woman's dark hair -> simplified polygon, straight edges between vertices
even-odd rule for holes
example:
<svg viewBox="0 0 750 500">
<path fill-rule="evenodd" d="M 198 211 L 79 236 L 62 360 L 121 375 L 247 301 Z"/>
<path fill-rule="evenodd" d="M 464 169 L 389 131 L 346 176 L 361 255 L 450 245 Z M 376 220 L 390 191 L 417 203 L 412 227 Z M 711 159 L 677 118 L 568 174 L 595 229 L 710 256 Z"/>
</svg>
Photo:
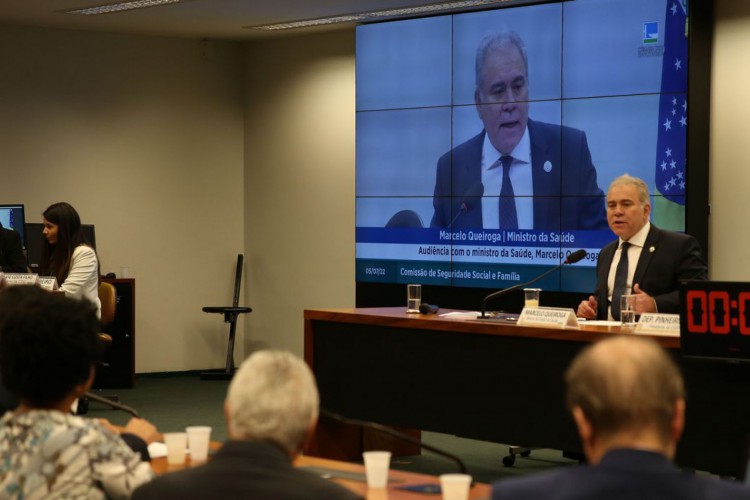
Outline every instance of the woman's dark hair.
<svg viewBox="0 0 750 500">
<path fill-rule="evenodd" d="M 50 205 L 43 213 L 44 219 L 58 226 L 57 240 L 54 246 L 42 237 L 42 255 L 40 265 L 41 274 L 47 276 L 54 276 L 61 285 L 68 275 L 74 250 L 79 246 L 86 243 L 81 228 L 80 218 L 76 210 L 69 203 L 61 202 Z"/>
<path fill-rule="evenodd" d="M 98 338 L 99 324 L 96 314 L 96 308 L 90 301 L 70 299 L 60 294 L 51 294 L 36 287 L 21 285 L 7 288 L 0 293 L 0 369 L 5 387 L 25 401 L 36 407 L 48 407 L 63 400 L 75 387 L 88 379 L 91 368 L 100 360 L 101 346 Z"/>
</svg>

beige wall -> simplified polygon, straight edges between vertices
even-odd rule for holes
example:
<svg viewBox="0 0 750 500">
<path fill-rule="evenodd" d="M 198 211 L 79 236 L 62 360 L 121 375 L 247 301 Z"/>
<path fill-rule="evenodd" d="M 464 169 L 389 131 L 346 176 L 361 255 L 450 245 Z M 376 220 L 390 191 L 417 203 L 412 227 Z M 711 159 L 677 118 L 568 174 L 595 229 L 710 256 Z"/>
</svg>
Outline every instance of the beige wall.
<svg viewBox="0 0 750 500">
<path fill-rule="evenodd" d="M 750 3 L 745 0 L 718 0 L 716 4 L 716 26 L 714 43 L 711 91 L 710 174 L 710 196 L 711 208 L 709 240 L 710 248 L 710 278 L 717 280 L 750 281 L 750 127 L 750 65 L 748 61 L 750 50 Z"/>
<path fill-rule="evenodd" d="M 0 200 L 25 203 L 28 222 L 41 222 L 41 213 L 50 203 L 65 200 L 77 208 L 84 222 L 95 224 L 102 272 L 119 272 L 120 266 L 128 265 L 137 282 L 136 371 L 172 371 L 223 365 L 227 330 L 218 316 L 201 313 L 201 306 L 230 302 L 235 255 L 243 250 L 243 131 L 241 53 L 238 44 L 214 44 L 211 57 L 203 57 L 201 43 L 193 41 L 4 26 L 0 30 Z"/>
<path fill-rule="evenodd" d="M 245 251 L 245 303 L 255 310 L 242 321 L 236 359 L 264 345 L 302 351 L 302 309 L 354 305 L 354 32 L 348 31 L 238 43 L 213 43 L 210 57 L 204 57 L 200 42 L 4 26 L 0 31 L 0 199 L 26 203 L 30 222 L 52 201 L 68 200 L 79 209 L 85 222 L 95 223 L 104 272 L 128 265 L 137 280 L 137 368 L 139 372 L 196 369 L 223 364 L 227 328 L 218 317 L 200 313 L 202 305 L 229 303 L 235 254 Z M 745 136 L 745 118 L 750 115 L 746 54 L 750 49 L 750 3 L 740 0 L 718 0 L 712 84 L 710 200 L 711 278 L 750 281 L 750 238 L 745 219 L 750 207 L 745 187 L 750 185 L 750 143 Z"/>
<path fill-rule="evenodd" d="M 248 352 L 263 346 L 286 348 L 301 355 L 303 343 L 303 308 L 354 306 L 354 165 L 355 159 L 354 32 L 338 32 L 321 35 L 296 37 L 247 44 L 246 69 L 245 245 L 247 258 L 247 298 L 254 311 L 247 319 L 246 339 Z"/>
</svg>

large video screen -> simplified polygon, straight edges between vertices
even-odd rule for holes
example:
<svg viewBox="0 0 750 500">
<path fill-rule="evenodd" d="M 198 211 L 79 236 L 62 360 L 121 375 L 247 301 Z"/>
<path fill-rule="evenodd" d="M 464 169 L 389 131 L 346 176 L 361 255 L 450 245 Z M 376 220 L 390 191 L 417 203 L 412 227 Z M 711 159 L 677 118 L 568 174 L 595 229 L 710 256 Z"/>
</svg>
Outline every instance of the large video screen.
<svg viewBox="0 0 750 500">
<path fill-rule="evenodd" d="M 403 283 L 498 289 L 522 283 L 561 263 L 573 250 L 586 249 L 586 258 L 549 275 L 539 285 L 549 291 L 591 292 L 595 287 L 595 267 L 599 250 L 615 238 L 606 223 L 605 193 L 612 179 L 626 173 L 646 180 L 651 192 L 652 223 L 664 229 L 685 231 L 688 43 L 686 0 L 575 0 L 365 25 L 357 27 L 356 52 L 356 278 L 358 282 Z"/>
</svg>

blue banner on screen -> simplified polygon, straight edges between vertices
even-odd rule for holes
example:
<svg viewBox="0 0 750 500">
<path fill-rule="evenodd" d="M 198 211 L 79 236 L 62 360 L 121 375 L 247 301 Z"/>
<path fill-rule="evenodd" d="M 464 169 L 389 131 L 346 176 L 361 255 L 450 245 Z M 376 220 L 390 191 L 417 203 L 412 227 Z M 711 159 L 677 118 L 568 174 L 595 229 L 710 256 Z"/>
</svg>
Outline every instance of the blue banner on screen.
<svg viewBox="0 0 750 500">
<path fill-rule="evenodd" d="M 654 223 L 668 216 L 670 229 L 684 230 L 684 213 L 670 209 L 670 205 L 684 207 L 687 112 L 687 34 L 677 28 L 686 24 L 687 1 L 673 0 L 577 0 L 365 25 L 357 27 L 356 96 L 356 247 L 357 281 L 499 288 L 521 283 L 562 262 L 568 254 L 582 247 L 588 254 L 584 260 L 547 277 L 540 285 L 547 290 L 590 292 L 594 288 L 596 260 L 600 249 L 615 238 L 606 222 L 605 191 L 613 179 L 625 173 L 644 179 L 651 188 Z"/>
</svg>

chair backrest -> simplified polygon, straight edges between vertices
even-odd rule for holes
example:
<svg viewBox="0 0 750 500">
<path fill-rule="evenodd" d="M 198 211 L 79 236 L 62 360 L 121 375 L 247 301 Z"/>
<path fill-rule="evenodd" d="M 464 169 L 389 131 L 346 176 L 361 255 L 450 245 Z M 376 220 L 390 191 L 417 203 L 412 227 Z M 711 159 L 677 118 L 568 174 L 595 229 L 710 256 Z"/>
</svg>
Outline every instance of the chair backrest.
<svg viewBox="0 0 750 500">
<path fill-rule="evenodd" d="M 110 324 L 114 319 L 116 308 L 116 289 L 111 283 L 101 282 L 98 289 L 98 293 L 101 304 L 101 321 L 102 325 Z"/>
<path fill-rule="evenodd" d="M 244 258 L 243 254 L 238 254 L 237 260 L 235 280 L 234 288 L 233 303 L 233 307 L 238 307 L 240 295 L 243 266 Z"/>
</svg>

